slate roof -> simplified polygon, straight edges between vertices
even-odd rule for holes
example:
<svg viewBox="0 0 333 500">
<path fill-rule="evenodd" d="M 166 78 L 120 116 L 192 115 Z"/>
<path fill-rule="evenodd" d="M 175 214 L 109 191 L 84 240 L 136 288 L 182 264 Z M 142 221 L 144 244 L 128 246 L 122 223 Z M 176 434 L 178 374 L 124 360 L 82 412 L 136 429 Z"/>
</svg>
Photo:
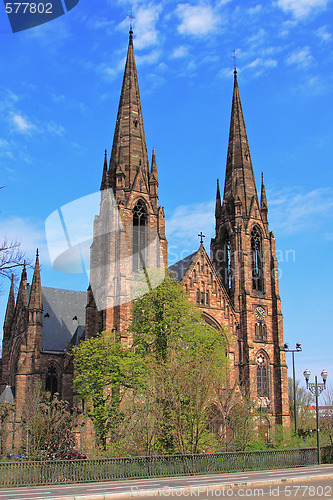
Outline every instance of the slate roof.
<svg viewBox="0 0 333 500">
<path fill-rule="evenodd" d="M 8 384 L 0 396 L 0 401 L 3 402 L 8 403 L 12 403 L 14 402 L 14 398 L 12 390 L 10 386 Z"/>
<path fill-rule="evenodd" d="M 43 307 L 43 334 L 42 347 L 43 351 L 65 351 L 67 343 L 71 342 L 74 334 L 80 337 L 84 334 L 85 322 L 85 310 L 87 299 L 87 293 L 83 292 L 45 287 L 42 287 Z"/>
<path fill-rule="evenodd" d="M 85 333 L 85 326 L 83 325 L 79 325 L 76 330 L 70 342 L 71 345 L 77 346 L 79 342 L 80 338 L 84 337 Z"/>
<path fill-rule="evenodd" d="M 194 256 L 198 253 L 194 252 L 183 259 L 177 262 L 168 268 L 173 274 L 174 272 L 174 278 L 178 280 L 179 281 L 181 281 L 190 265 Z"/>
</svg>

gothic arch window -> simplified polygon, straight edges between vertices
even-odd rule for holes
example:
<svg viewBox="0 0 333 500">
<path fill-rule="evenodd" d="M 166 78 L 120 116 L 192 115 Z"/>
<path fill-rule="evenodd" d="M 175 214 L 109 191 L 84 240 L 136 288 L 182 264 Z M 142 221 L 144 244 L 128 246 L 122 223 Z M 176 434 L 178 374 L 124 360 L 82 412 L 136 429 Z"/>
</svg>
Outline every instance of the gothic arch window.
<svg viewBox="0 0 333 500">
<path fill-rule="evenodd" d="M 52 365 L 48 367 L 48 368 L 46 376 L 45 388 L 46 392 L 48 392 L 53 396 L 57 391 L 58 393 L 58 379 L 57 372 L 56 368 Z"/>
<path fill-rule="evenodd" d="M 257 365 L 257 397 L 268 397 L 269 393 L 269 388 L 268 365 L 268 359 L 262 352 L 257 355 L 256 363 Z"/>
<path fill-rule="evenodd" d="M 209 293 L 207 290 L 206 295 L 206 305 L 209 305 Z"/>
<path fill-rule="evenodd" d="M 146 264 L 146 244 L 147 222 L 147 212 L 144 204 L 140 199 L 136 204 L 133 210 L 133 270 L 135 272 L 147 267 Z"/>
<path fill-rule="evenodd" d="M 263 340 L 266 341 L 267 339 L 267 329 L 266 324 L 262 324 L 262 330 Z"/>
<path fill-rule="evenodd" d="M 258 341 L 266 341 L 267 339 L 267 328 L 265 324 L 259 322 L 255 324 L 255 340 Z"/>
<path fill-rule="evenodd" d="M 196 301 L 198 305 L 200 302 L 200 293 L 198 289 L 196 292 Z"/>
<path fill-rule="evenodd" d="M 9 381 L 9 385 L 11 386 L 14 396 L 15 396 L 16 388 L 16 378 L 18 370 L 18 366 L 20 353 L 18 342 L 16 342 L 16 344 L 11 356 L 10 367 Z M 19 342 L 21 342 L 21 339 L 19 339 Z"/>
<path fill-rule="evenodd" d="M 232 286 L 232 282 L 231 251 L 231 244 L 230 239 L 228 233 L 225 233 L 224 238 L 222 258 L 222 280 L 227 290 L 230 292 Z"/>
<path fill-rule="evenodd" d="M 263 283 L 262 248 L 262 240 L 260 232 L 258 228 L 254 227 L 251 233 L 251 244 L 252 266 L 252 286 L 253 290 L 263 291 Z"/>
</svg>

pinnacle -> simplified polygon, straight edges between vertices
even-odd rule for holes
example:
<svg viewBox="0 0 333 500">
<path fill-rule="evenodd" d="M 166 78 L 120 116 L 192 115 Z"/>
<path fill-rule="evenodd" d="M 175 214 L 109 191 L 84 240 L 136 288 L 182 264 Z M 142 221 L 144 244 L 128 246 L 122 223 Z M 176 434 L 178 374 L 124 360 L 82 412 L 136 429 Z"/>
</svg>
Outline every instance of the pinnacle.
<svg viewBox="0 0 333 500">
<path fill-rule="evenodd" d="M 268 211 L 267 206 L 268 208 L 267 201 L 267 200 L 265 188 L 263 176 L 263 172 L 262 174 L 261 191 L 261 204 L 260 206 L 261 210 L 266 211 Z"/>
<path fill-rule="evenodd" d="M 34 272 L 33 279 L 31 287 L 29 302 L 29 309 L 42 309 L 42 293 L 40 273 L 39 254 L 39 252 L 37 248 L 36 256 L 36 260 Z"/>
<path fill-rule="evenodd" d="M 221 217 L 221 200 L 219 184 L 219 179 L 217 179 L 217 184 L 216 201 L 215 214 L 215 218 L 218 219 Z"/>
<path fill-rule="evenodd" d="M 13 320 L 15 308 L 15 304 L 14 283 L 14 275 L 12 275 L 11 281 L 11 285 L 8 300 L 5 317 L 4 324 L 4 332 L 6 335 L 6 329 L 11 327 L 12 322 Z"/>
<path fill-rule="evenodd" d="M 107 173 L 108 169 L 107 160 L 107 151 L 105 148 L 105 153 L 104 162 L 102 179 L 101 186 L 101 190 L 105 189 L 108 187 L 107 184 Z"/>
</svg>

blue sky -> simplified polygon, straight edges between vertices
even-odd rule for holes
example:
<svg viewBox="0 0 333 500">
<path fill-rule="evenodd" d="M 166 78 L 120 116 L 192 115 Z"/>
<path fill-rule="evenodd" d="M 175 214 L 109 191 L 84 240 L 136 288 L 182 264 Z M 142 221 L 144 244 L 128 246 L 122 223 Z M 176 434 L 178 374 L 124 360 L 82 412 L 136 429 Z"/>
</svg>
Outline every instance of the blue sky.
<svg viewBox="0 0 333 500">
<path fill-rule="evenodd" d="M 329 0 L 306 0 L 187 2 L 167 1 L 135 2 L 101 0 L 94 2 L 82 0 L 68 14 L 40 27 L 12 35 L 3 5 L 0 9 L 0 151 L 1 193 L 0 235 L 20 240 L 28 256 L 33 260 L 36 247 L 40 248 L 43 285 L 86 290 L 87 279 L 84 275 L 64 274 L 52 270 L 45 239 L 45 221 L 50 214 L 63 205 L 97 191 L 100 185 L 105 148 L 111 148 L 128 40 L 128 14 L 132 4 L 134 17 L 134 42 L 148 151 L 155 147 L 160 185 L 160 204 L 165 207 L 170 264 L 196 250 L 199 244 L 198 232 L 204 231 L 207 251 L 214 229 L 214 203 L 217 178 L 224 179 L 233 83 L 233 49 L 237 54 L 238 79 L 257 185 L 263 170 L 268 200 L 270 228 L 275 234 L 280 266 L 280 286 L 286 341 L 292 346 L 300 340 L 304 352 L 296 355 L 298 379 L 306 367 L 319 375 L 324 367 L 333 381 L 332 273 L 333 218 L 332 146 L 333 142 L 333 2 Z M 0 298 L 2 315 L 7 298 L 7 290 Z"/>
</svg>

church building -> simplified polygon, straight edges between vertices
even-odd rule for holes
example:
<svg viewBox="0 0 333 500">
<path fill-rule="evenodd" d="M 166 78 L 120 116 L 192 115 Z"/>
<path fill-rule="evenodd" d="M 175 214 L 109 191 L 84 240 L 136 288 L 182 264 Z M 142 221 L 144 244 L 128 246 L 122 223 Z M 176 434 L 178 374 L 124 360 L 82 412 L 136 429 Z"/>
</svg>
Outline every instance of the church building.
<svg viewBox="0 0 333 500">
<path fill-rule="evenodd" d="M 133 33 L 130 29 L 127 57 L 110 159 L 106 150 L 102 174 L 100 212 L 95 218 L 90 256 L 90 283 L 88 293 L 42 287 L 38 251 L 31 286 L 27 280 L 27 271 L 23 269 L 17 297 L 12 282 L 5 316 L 0 381 L 0 400 L 14 403 L 15 410 L 6 441 L 9 449 L 20 447 L 20 424 L 24 405 L 32 383 L 39 379 L 44 388 L 52 393 L 58 392 L 61 398 L 73 403 L 73 362 L 70 350 L 82 339 L 87 339 L 106 329 L 130 347 L 131 341 L 127 331 L 131 316 L 131 301 L 134 296 L 137 273 L 143 270 L 149 281 L 149 270 L 167 270 L 167 246 L 164 209 L 160 206 L 158 193 L 159 181 L 155 149 L 148 157 L 133 44 Z M 198 250 L 169 268 L 185 289 L 191 301 L 200 308 L 204 320 L 227 337 L 231 382 L 240 386 L 246 384 L 260 409 L 267 438 L 276 424 L 289 427 L 288 383 L 283 340 L 283 324 L 274 236 L 268 225 L 268 208 L 263 177 L 259 201 L 241 103 L 236 70 L 235 70 L 229 138 L 223 196 L 217 181 L 215 216 L 215 236 L 211 241 L 209 254 L 204 246 L 202 232 Z"/>
</svg>

